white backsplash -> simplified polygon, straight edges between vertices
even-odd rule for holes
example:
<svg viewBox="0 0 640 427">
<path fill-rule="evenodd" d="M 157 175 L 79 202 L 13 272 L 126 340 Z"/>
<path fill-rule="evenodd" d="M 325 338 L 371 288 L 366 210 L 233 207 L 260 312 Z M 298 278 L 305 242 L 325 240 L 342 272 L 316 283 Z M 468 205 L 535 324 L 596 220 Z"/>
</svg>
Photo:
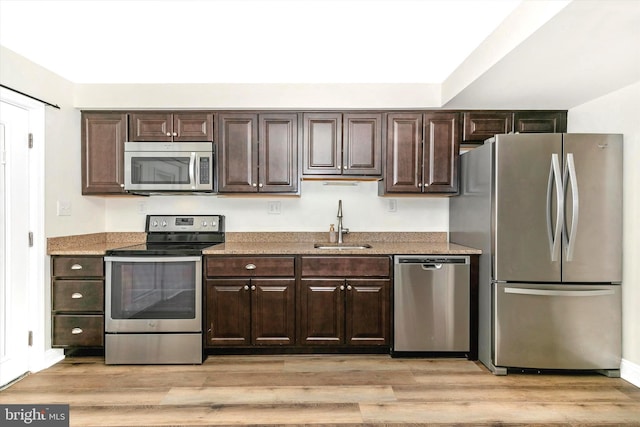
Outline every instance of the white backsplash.
<svg viewBox="0 0 640 427">
<path fill-rule="evenodd" d="M 337 224 L 338 199 L 343 201 L 343 225 L 353 231 L 448 231 L 448 197 L 378 197 L 377 192 L 378 182 L 353 182 L 349 185 L 336 185 L 334 181 L 301 181 L 301 196 L 243 196 L 194 195 L 106 198 L 106 231 L 144 231 L 145 214 L 221 214 L 226 216 L 226 231 L 238 232 L 257 231 L 328 231 L 331 223 Z M 280 214 L 268 213 L 268 204 L 275 201 L 280 203 Z M 390 212 L 390 200 L 395 200 L 396 212 Z"/>
</svg>

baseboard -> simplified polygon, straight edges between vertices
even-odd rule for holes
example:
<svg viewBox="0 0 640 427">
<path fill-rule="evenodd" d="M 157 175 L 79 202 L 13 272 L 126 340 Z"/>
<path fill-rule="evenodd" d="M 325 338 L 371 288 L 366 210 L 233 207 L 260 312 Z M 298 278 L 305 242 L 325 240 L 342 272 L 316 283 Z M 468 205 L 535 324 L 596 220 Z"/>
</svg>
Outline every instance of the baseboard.
<svg viewBox="0 0 640 427">
<path fill-rule="evenodd" d="M 61 361 L 65 358 L 64 351 L 61 349 L 49 349 L 44 352 L 36 363 L 31 368 L 31 372 L 35 373 L 41 370 L 48 368 Z"/>
<path fill-rule="evenodd" d="M 622 358 L 620 370 L 620 374 L 621 378 L 629 382 L 639 388 L 640 388 L 640 365 L 636 364 Z"/>
</svg>

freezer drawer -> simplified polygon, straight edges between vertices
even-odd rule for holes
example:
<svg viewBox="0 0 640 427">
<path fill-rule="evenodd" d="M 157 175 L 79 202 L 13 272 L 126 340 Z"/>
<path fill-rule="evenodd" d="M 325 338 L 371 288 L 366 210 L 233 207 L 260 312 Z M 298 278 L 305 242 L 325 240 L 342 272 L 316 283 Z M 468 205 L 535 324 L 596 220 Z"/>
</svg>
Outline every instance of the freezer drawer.
<svg viewBox="0 0 640 427">
<path fill-rule="evenodd" d="M 394 257 L 394 341 L 393 348 L 395 352 L 465 352 L 470 350 L 470 258 L 466 256 L 423 256 L 407 255 Z"/>
<path fill-rule="evenodd" d="M 494 313 L 493 360 L 495 366 L 544 369 L 609 370 L 619 370 L 621 360 L 621 293 L 619 285 L 553 285 L 537 284 L 493 283 Z"/>
</svg>

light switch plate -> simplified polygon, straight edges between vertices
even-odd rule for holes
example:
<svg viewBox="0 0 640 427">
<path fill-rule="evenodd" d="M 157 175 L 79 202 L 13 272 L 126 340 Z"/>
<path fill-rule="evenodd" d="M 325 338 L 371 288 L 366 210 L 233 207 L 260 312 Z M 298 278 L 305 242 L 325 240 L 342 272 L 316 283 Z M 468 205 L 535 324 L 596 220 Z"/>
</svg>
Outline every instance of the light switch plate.
<svg viewBox="0 0 640 427">
<path fill-rule="evenodd" d="M 268 204 L 268 214 L 274 214 L 278 215 L 281 214 L 281 202 L 279 201 L 269 201 Z"/>
<path fill-rule="evenodd" d="M 57 203 L 57 215 L 60 216 L 71 216 L 72 212 L 72 206 L 70 201 L 68 200 L 58 200 Z"/>
</svg>

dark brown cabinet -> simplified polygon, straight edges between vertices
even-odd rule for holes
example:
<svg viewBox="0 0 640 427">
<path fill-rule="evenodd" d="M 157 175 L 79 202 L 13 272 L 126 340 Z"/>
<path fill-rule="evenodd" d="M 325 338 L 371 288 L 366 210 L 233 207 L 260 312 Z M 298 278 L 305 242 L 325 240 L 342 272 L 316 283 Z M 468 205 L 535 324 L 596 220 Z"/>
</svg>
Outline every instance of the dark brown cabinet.
<svg viewBox="0 0 640 427">
<path fill-rule="evenodd" d="M 102 347 L 104 343 L 104 277 L 103 258 L 86 256 L 77 257 L 67 256 L 53 256 L 52 261 L 52 347 Z"/>
<path fill-rule="evenodd" d="M 218 117 L 218 126 L 219 154 L 218 158 L 219 172 L 218 191 L 222 193 L 294 193 L 298 191 L 298 116 L 294 113 L 251 114 L 243 113 L 220 113 Z"/>
<path fill-rule="evenodd" d="M 196 142 L 200 141 L 209 142 L 213 142 L 213 114 L 208 112 L 183 112 L 179 113 L 161 112 L 135 112 L 130 114 L 130 135 L 131 141 L 146 142 Z"/>
<path fill-rule="evenodd" d="M 302 277 L 299 288 L 299 344 L 312 346 L 316 345 L 385 346 L 390 344 L 390 292 L 391 288 L 390 271 L 390 258 L 385 256 L 373 257 L 346 256 L 342 257 L 324 257 L 302 256 L 301 261 Z"/>
<path fill-rule="evenodd" d="M 496 134 L 503 134 L 512 132 L 521 133 L 559 133 L 566 132 L 567 124 L 567 111 L 517 110 L 519 111 L 476 111 L 463 113 L 463 133 L 462 142 L 476 144 L 482 143 L 487 139 L 492 137 Z"/>
<path fill-rule="evenodd" d="M 205 257 L 206 291 L 206 345 L 210 347 L 222 346 L 279 345 L 290 345 L 295 343 L 295 273 L 293 257 Z"/>
<path fill-rule="evenodd" d="M 566 132 L 566 112 L 558 111 L 518 111 L 514 113 L 514 132 L 519 133 L 562 133 Z"/>
<path fill-rule="evenodd" d="M 381 149 L 382 117 L 381 113 L 305 113 L 303 117 L 304 123 L 304 157 L 303 174 L 308 175 L 342 175 L 373 176 L 380 175 L 382 171 Z"/>
<path fill-rule="evenodd" d="M 431 112 L 427 113 L 390 113 L 387 117 L 386 166 L 385 179 L 380 184 L 382 194 L 393 193 L 444 193 L 455 194 L 458 190 L 458 163 L 460 142 L 459 137 L 459 114 L 454 112 Z"/>
<path fill-rule="evenodd" d="M 83 112 L 81 116 L 81 149 L 82 195 L 107 194 L 124 194 L 124 144 L 127 139 L 127 114 L 122 112 Z"/>
</svg>

